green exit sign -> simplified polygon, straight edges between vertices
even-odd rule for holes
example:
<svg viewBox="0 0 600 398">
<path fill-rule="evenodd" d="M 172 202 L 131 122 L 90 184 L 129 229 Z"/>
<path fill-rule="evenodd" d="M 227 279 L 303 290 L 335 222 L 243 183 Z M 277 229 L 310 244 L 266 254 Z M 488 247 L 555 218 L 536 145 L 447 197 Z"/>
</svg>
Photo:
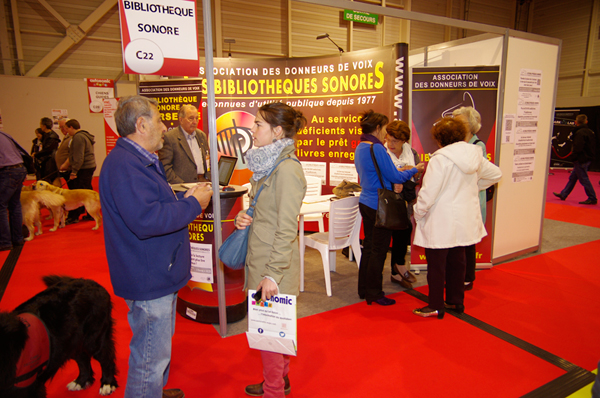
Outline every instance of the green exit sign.
<svg viewBox="0 0 600 398">
<path fill-rule="evenodd" d="M 355 11 L 349 10 L 344 10 L 344 20 L 352 21 L 362 23 L 374 25 L 378 25 L 378 14 L 372 14 L 364 12 Z"/>
</svg>

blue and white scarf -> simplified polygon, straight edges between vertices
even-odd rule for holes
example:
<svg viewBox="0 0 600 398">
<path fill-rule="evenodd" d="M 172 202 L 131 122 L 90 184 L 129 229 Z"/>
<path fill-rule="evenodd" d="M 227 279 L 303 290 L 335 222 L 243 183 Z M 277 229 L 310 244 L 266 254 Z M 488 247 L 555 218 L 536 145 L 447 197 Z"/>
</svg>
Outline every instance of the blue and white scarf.
<svg viewBox="0 0 600 398">
<path fill-rule="evenodd" d="M 269 174 L 275 164 L 277 159 L 285 147 L 294 143 L 293 139 L 289 138 L 284 138 L 274 142 L 274 143 L 261 147 L 252 148 L 246 152 L 246 159 L 248 163 L 248 169 L 254 173 L 252 177 L 253 181 L 258 181 Z"/>
</svg>

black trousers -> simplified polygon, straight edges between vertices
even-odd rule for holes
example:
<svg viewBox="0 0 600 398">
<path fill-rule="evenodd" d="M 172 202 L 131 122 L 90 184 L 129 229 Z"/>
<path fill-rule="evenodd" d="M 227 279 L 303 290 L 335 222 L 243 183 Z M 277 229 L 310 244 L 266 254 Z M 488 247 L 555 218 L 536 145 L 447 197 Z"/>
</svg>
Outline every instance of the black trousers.
<svg viewBox="0 0 600 398">
<path fill-rule="evenodd" d="M 456 304 L 463 305 L 464 299 L 464 285 L 466 265 L 465 247 L 453 247 L 455 248 L 435 249 L 425 249 L 427 260 L 427 277 L 429 288 L 429 307 L 436 310 L 444 310 L 444 285 L 446 288 L 446 302 L 450 304 Z"/>
<path fill-rule="evenodd" d="M 88 189 L 93 190 L 92 181 L 93 175 L 95 170 L 95 166 L 94 168 L 84 169 L 80 169 L 77 173 L 76 178 L 72 179 L 67 182 L 69 189 Z M 68 218 L 73 219 L 78 219 L 85 211 L 85 207 L 82 206 L 69 212 Z"/>
<path fill-rule="evenodd" d="M 363 222 L 363 228 L 365 237 L 363 243 L 363 247 L 359 271 L 358 288 L 359 297 L 372 301 L 377 300 L 385 295 L 382 289 L 383 278 L 382 274 L 393 231 L 388 229 L 375 227 L 376 211 L 360 202 L 359 207 Z"/>
<path fill-rule="evenodd" d="M 409 228 L 402 230 L 392 230 L 392 246 L 391 267 L 391 272 L 393 276 L 397 274 L 394 264 L 405 265 L 405 259 L 407 252 L 407 248 L 410 243 L 411 236 L 413 228 L 411 223 L 409 223 Z"/>
<path fill-rule="evenodd" d="M 466 262 L 466 269 L 465 282 L 472 282 L 475 280 L 476 264 L 476 244 L 469 246 L 465 246 Z"/>
</svg>

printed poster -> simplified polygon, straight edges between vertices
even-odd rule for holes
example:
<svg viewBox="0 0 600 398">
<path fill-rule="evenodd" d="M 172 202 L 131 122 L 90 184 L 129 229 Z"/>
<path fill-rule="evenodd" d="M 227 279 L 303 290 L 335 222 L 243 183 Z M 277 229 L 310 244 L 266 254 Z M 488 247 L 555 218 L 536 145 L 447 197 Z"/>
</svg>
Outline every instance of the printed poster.
<svg viewBox="0 0 600 398">
<path fill-rule="evenodd" d="M 88 94 L 89 107 L 90 113 L 101 113 L 103 110 L 103 104 L 104 99 L 114 98 L 114 80 L 110 79 L 103 79 L 87 78 Z"/>
<path fill-rule="evenodd" d="M 52 129 L 56 131 L 60 131 L 59 125 L 59 121 L 64 119 L 68 119 L 68 110 L 66 109 L 52 109 L 51 112 L 53 123 L 53 127 Z"/>
</svg>

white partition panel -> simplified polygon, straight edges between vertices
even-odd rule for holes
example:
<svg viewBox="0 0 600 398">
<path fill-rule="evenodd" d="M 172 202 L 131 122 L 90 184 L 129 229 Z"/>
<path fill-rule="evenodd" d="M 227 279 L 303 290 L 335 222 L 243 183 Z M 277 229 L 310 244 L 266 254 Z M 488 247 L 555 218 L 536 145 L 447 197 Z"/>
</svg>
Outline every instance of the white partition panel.
<svg viewBox="0 0 600 398">
<path fill-rule="evenodd" d="M 504 175 L 500 183 L 496 200 L 493 247 L 492 252 L 494 262 L 502 261 L 520 254 L 538 250 L 541 243 L 541 234 L 543 223 L 553 118 L 558 60 L 561 44 L 552 44 L 510 37 L 508 47 L 508 61 L 506 67 L 504 100 L 502 109 L 504 114 L 519 114 L 519 90 L 521 73 L 525 70 L 537 70 L 541 72 L 541 97 L 539 111 L 533 175 L 531 181 L 518 182 L 513 179 L 513 169 L 515 158 L 515 143 L 502 143 L 502 139 L 498 141 L 500 147 L 498 163 Z"/>
</svg>

